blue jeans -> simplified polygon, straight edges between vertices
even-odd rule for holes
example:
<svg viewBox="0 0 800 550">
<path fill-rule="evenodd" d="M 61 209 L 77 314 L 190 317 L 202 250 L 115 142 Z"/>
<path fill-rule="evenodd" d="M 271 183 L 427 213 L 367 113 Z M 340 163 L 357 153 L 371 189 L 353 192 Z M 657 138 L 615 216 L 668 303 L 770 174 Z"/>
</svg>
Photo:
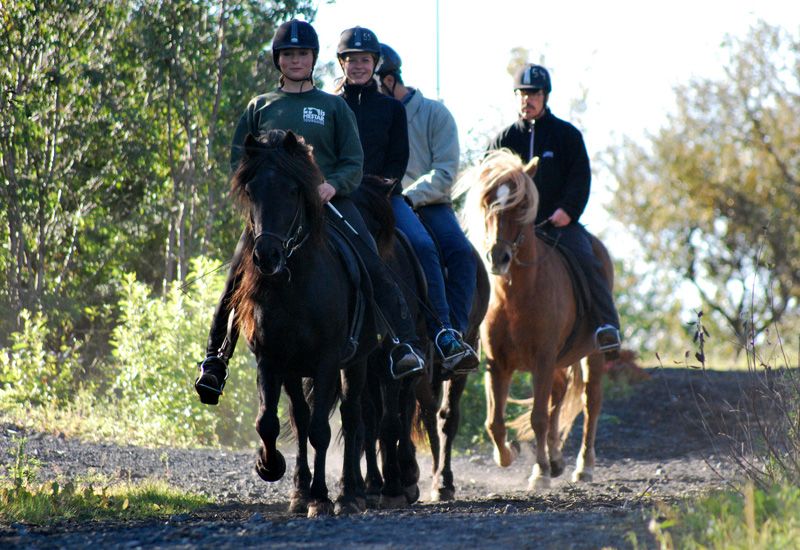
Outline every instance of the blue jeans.
<svg viewBox="0 0 800 550">
<path fill-rule="evenodd" d="M 445 286 L 444 276 L 437 248 L 427 230 L 410 206 L 401 195 L 392 195 L 391 200 L 392 206 L 396 220 L 396 225 L 408 238 L 420 262 L 426 278 L 428 289 L 428 298 L 437 319 L 433 319 L 431 313 L 427 312 L 429 332 L 433 338 L 441 326 L 452 328 L 450 313 Z"/>
<path fill-rule="evenodd" d="M 420 216 L 432 231 L 441 249 L 445 268 L 447 273 L 446 284 L 446 290 L 447 300 L 450 306 L 450 318 L 455 329 L 465 334 L 468 327 L 469 315 L 477 282 L 476 273 L 477 265 L 471 244 L 465 235 L 450 204 L 434 204 L 420 207 L 417 210 Z"/>
</svg>

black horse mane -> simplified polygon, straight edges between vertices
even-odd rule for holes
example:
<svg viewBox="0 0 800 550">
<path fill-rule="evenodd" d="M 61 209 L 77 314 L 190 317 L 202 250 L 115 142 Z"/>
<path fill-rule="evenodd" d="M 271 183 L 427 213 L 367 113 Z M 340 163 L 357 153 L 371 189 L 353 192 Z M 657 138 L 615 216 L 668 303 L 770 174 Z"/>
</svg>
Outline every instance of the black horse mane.
<svg viewBox="0 0 800 550">
<path fill-rule="evenodd" d="M 302 137 L 288 131 L 273 129 L 257 138 L 250 134 L 246 137 L 243 148 L 244 153 L 238 168 L 231 179 L 231 195 L 235 201 L 245 209 L 249 209 L 250 201 L 245 186 L 255 179 L 260 172 L 271 168 L 279 174 L 293 180 L 298 186 L 306 204 L 312 238 L 320 239 L 324 224 L 323 205 L 319 196 L 318 187 L 325 179 L 313 158 L 311 145 L 306 144 Z"/>
<path fill-rule="evenodd" d="M 244 154 L 239 166 L 231 180 L 231 195 L 245 212 L 249 212 L 251 202 L 247 192 L 247 183 L 254 182 L 261 172 L 272 169 L 282 177 L 291 178 L 297 185 L 306 205 L 306 221 L 312 242 L 318 244 L 322 242 L 324 223 L 323 205 L 317 188 L 323 181 L 323 176 L 312 155 L 312 147 L 291 131 L 272 130 L 257 138 L 249 133 L 244 144 Z M 241 280 L 230 302 L 236 312 L 236 319 L 244 335 L 251 341 L 255 326 L 253 314 L 255 300 L 262 282 L 258 271 L 253 264 L 252 256 L 254 245 L 254 239 L 250 217 L 246 213 L 247 225 L 250 230 L 243 245 L 241 261 L 237 273 Z"/>
<path fill-rule="evenodd" d="M 394 237 L 396 222 L 390 199 L 392 187 L 392 183 L 380 177 L 372 175 L 364 175 L 359 187 L 352 197 L 370 229 L 378 247 L 381 257 L 386 258 L 393 252 Z"/>
</svg>

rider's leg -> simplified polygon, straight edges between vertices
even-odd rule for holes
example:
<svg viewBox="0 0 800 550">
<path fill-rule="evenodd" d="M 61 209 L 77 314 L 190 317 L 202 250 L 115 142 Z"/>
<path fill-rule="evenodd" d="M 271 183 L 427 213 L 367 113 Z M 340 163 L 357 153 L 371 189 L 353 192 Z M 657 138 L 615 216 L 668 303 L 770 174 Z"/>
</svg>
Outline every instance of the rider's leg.
<svg viewBox="0 0 800 550">
<path fill-rule="evenodd" d="M 237 273 L 242 257 L 242 250 L 246 237 L 246 232 L 243 232 L 232 258 L 227 278 L 220 300 L 216 306 L 207 341 L 206 357 L 200 364 L 200 373 L 195 382 L 195 388 L 199 395 L 202 402 L 208 404 L 217 404 L 224 387 L 228 372 L 227 364 L 233 353 L 238 337 L 238 327 L 235 322 L 231 305 L 231 300 L 240 280 Z"/>
<path fill-rule="evenodd" d="M 469 315 L 476 286 L 476 261 L 471 244 L 466 237 L 451 206 L 447 203 L 421 206 L 418 212 L 435 236 L 442 251 L 444 263 L 447 269 L 446 292 L 448 302 L 450 306 L 450 318 L 456 330 L 464 335 L 468 329 Z M 479 359 L 474 351 L 466 345 L 467 351 L 455 368 L 460 371 L 471 371 L 477 368 Z"/>
<path fill-rule="evenodd" d="M 387 321 L 396 334 L 399 344 L 392 353 L 392 375 L 398 379 L 422 371 L 424 366 L 423 354 L 420 349 L 416 328 L 403 294 L 379 257 L 375 243 L 355 204 L 347 197 L 334 197 L 332 202 L 359 235 L 354 235 L 349 228 L 344 228 L 345 233 L 358 250 L 372 281 L 374 298 L 378 308 L 388 317 Z M 338 224 L 341 223 L 336 216 L 328 216 Z"/>
<path fill-rule="evenodd" d="M 449 370 L 463 362 L 465 356 L 470 355 L 470 349 L 463 343 L 461 334 L 452 330 L 451 316 L 452 308 L 448 301 L 448 294 L 437 248 L 426 228 L 406 201 L 402 195 L 393 195 L 391 200 L 397 226 L 408 238 L 419 260 L 425 274 L 428 287 L 428 298 L 434 310 L 433 313 L 426 311 L 430 336 L 442 358 L 444 367 Z"/>
<path fill-rule="evenodd" d="M 438 250 L 427 230 L 402 195 L 392 195 L 391 200 L 397 226 L 406 236 L 411 244 L 423 270 L 426 279 L 428 290 L 428 297 L 437 319 L 427 311 L 426 313 L 431 332 L 430 337 L 435 337 L 439 327 L 451 328 L 450 315 L 450 308 L 447 301 L 443 269 L 441 265 Z"/>
<path fill-rule="evenodd" d="M 620 347 L 620 323 L 618 313 L 614 303 L 612 292 L 606 279 L 601 275 L 602 267 L 599 260 L 593 253 L 588 233 L 581 224 L 571 224 L 561 228 L 554 228 L 547 226 L 547 232 L 570 250 L 576 257 L 586 276 L 598 316 L 599 325 L 595 333 L 595 337 L 599 350 L 606 353 L 607 358 L 612 359 L 617 354 Z"/>
</svg>

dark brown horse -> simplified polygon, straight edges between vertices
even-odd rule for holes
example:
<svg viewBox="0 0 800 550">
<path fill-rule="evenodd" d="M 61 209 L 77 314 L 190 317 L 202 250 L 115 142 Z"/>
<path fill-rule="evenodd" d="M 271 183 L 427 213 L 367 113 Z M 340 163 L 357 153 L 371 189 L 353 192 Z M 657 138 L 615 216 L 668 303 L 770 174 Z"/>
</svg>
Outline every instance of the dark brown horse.
<svg viewBox="0 0 800 550">
<path fill-rule="evenodd" d="M 486 390 L 487 402 L 486 426 L 495 447 L 494 457 L 499 466 L 508 467 L 517 455 L 517 447 L 506 441 L 505 411 L 513 371 L 531 372 L 534 384 L 533 404 L 530 420 L 536 443 L 536 461 L 528 484 L 531 490 L 550 487 L 551 476 L 562 474 L 564 464 L 561 447 L 569 425 L 558 425 L 565 415 L 569 424 L 575 419 L 575 400 L 582 397 L 584 404 L 583 439 L 573 478 L 577 480 L 591 480 L 595 459 L 595 437 L 602 401 L 601 381 L 605 360 L 596 348 L 590 316 L 581 316 L 566 261 L 556 249 L 536 235 L 534 224 L 538 203 L 538 194 L 528 171 L 535 170 L 535 164 L 527 167 L 512 153 L 502 150 L 491 153 L 458 186 L 470 188 L 467 200 L 468 211 L 476 228 L 470 228 L 473 241 L 482 243 L 493 274 L 490 305 L 481 330 L 481 339 L 487 358 Z M 612 264 L 605 246 L 592 236 L 593 249 L 603 266 L 603 274 L 612 286 L 613 280 Z M 579 361 L 589 358 L 582 374 Z M 571 382 L 583 392 L 568 391 Z"/>
<path fill-rule="evenodd" d="M 340 396 L 344 452 L 341 493 L 336 502 L 337 514 L 363 510 L 363 485 L 359 465 L 360 400 L 366 374 L 366 357 L 376 345 L 374 320 L 369 309 L 360 332 L 358 351 L 352 358 L 351 348 L 346 345 L 356 290 L 346 267 L 324 235 L 324 215 L 318 189 L 324 178 L 312 158 L 311 148 L 290 132 L 271 130 L 261 141 L 249 135 L 245 144 L 245 156 L 231 183 L 232 193 L 243 206 L 249 236 L 244 245 L 239 286 L 233 300 L 238 321 L 257 360 L 260 409 L 255 428 L 263 441 L 256 463 L 256 471 L 265 481 L 276 481 L 285 474 L 286 463 L 276 444 L 280 428 L 277 410 L 282 386 L 290 399 L 290 417 L 297 441 L 297 459 L 294 475 L 295 490 L 290 507 L 291 512 L 307 512 L 310 517 L 334 512 L 326 484 L 326 456 L 331 437 L 329 414 Z M 307 460 L 308 441 L 315 449 L 313 478 Z M 313 391 L 303 389 L 303 379 L 313 381 Z"/>
</svg>

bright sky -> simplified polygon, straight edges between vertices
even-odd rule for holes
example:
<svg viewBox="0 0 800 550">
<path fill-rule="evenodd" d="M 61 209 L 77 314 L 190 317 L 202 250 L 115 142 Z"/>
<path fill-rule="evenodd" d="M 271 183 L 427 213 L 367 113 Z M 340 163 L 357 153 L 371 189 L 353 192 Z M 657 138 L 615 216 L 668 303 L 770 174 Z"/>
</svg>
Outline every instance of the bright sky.
<svg viewBox="0 0 800 550">
<path fill-rule="evenodd" d="M 725 56 L 720 45 L 726 33 L 742 37 L 759 18 L 796 32 L 800 25 L 800 2 L 788 0 L 675 0 L 668 2 L 617 0 L 598 2 L 560 0 L 542 1 L 494 0 L 479 3 L 462 0 L 439 0 L 440 96 L 458 122 L 462 147 L 483 147 L 497 131 L 516 120 L 516 103 L 507 67 L 513 47 L 531 50 L 530 62 L 542 62 L 551 72 L 553 88 L 549 103 L 553 113 L 574 123 L 582 130 L 592 158 L 625 135 L 636 139 L 657 130 L 674 106 L 673 87 L 695 77 L 714 77 L 720 75 Z M 420 88 L 427 97 L 437 97 L 436 62 L 436 0 L 406 0 L 402 2 L 339 0 L 332 5 L 321 0 L 314 25 L 320 35 L 322 63 L 333 59 L 341 30 L 357 25 L 368 27 L 401 55 L 405 84 Z M 610 177 L 600 171 L 596 161 L 591 200 L 582 221 L 595 233 L 607 228 L 603 204 L 612 199 Z M 582 89 L 588 90 L 586 112 L 574 118 L 569 115 L 572 102 L 582 96 Z M 625 253 L 610 244 L 612 254 L 624 257 Z"/>
</svg>

